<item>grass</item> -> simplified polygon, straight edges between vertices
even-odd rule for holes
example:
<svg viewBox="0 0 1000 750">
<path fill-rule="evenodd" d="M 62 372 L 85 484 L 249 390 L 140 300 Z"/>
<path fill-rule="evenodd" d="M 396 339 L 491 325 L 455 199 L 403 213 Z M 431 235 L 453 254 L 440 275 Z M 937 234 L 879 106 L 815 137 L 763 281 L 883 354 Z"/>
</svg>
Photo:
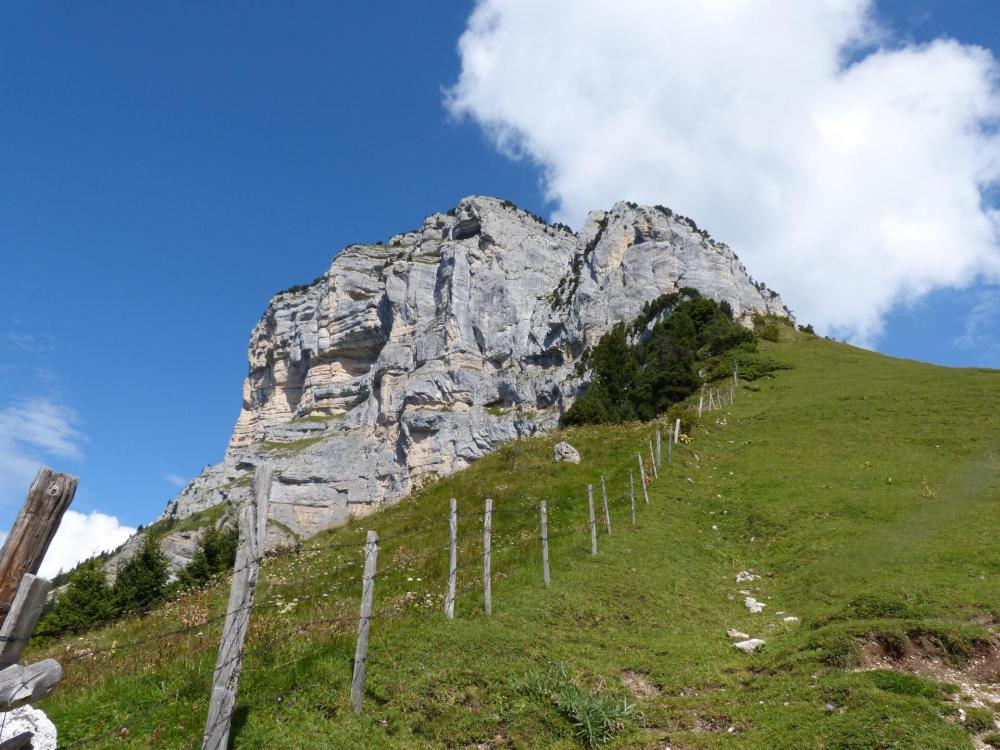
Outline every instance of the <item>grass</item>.
<svg viewBox="0 0 1000 750">
<path fill-rule="evenodd" d="M 280 454 L 297 453 L 328 438 L 328 436 L 319 436 L 317 437 L 304 438 L 297 440 L 284 442 L 272 441 L 267 441 L 263 443 L 264 449 L 271 453 Z"/>
<path fill-rule="evenodd" d="M 1000 462 L 998 447 L 1000 372 L 948 369 L 886 357 L 782 328 L 779 342 L 762 344 L 762 354 L 789 368 L 742 388 L 735 406 L 706 416 L 650 488 L 650 505 L 640 502 L 635 529 L 628 518 L 628 471 L 654 431 L 651 424 L 574 429 L 513 443 L 391 508 L 310 540 L 315 550 L 265 561 L 247 647 L 233 736 L 234 748 L 580 748 L 591 742 L 580 723 L 613 728 L 593 733 L 594 742 L 609 748 L 810 748 L 955 750 L 974 747 L 970 727 L 956 720 L 957 708 L 934 677 L 856 669 L 873 643 L 889 656 L 924 647 L 958 668 L 989 644 L 1000 603 Z M 32 652 L 28 658 L 58 657 L 66 673 L 58 691 L 40 704 L 59 726 L 61 743 L 108 731 L 95 748 L 189 748 L 199 744 L 221 623 L 205 620 L 224 611 L 228 591 L 224 581 L 141 618 Z M 381 535 L 364 711 L 355 717 L 348 701 L 365 531 L 370 527 Z M 603 476 L 608 483 L 613 529 L 592 558 L 586 520 L 586 486 Z M 459 594 L 455 620 L 443 620 L 442 599 L 447 571 L 447 504 L 459 498 Z M 479 589 L 482 500 L 494 497 L 493 617 L 482 615 Z M 535 505 L 548 499 L 552 585 L 542 586 Z M 727 627 L 767 640 L 764 651 L 748 656 L 731 647 Z M 565 438 L 582 452 L 581 465 L 553 464 L 552 445 Z M 124 644 L 187 624 L 197 629 L 134 649 Z M 743 587 L 768 606 L 753 616 L 743 606 Z M 751 569 L 760 579 L 737 585 L 734 576 Z"/>
</svg>

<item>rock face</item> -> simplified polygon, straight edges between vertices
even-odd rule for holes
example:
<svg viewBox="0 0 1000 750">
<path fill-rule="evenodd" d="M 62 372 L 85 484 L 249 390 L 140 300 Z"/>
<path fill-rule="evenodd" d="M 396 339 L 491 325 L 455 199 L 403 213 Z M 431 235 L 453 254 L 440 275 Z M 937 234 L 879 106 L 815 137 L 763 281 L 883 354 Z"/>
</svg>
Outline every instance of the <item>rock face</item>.
<svg viewBox="0 0 1000 750">
<path fill-rule="evenodd" d="M 31 732 L 33 736 L 31 746 L 35 750 L 55 750 L 57 746 L 57 731 L 55 726 L 42 710 L 35 709 L 30 705 L 23 705 L 7 713 L 0 713 L 0 742 L 11 739 L 25 732 Z"/>
<path fill-rule="evenodd" d="M 748 319 L 753 312 L 788 314 L 778 295 L 752 280 L 728 246 L 714 242 L 692 222 L 665 209 L 618 203 L 609 211 L 591 212 L 579 233 L 545 223 L 504 200 L 469 196 L 449 213 L 430 215 L 418 229 L 394 236 L 385 244 L 349 246 L 336 256 L 329 271 L 311 284 L 276 295 L 251 334 L 248 375 L 243 388 L 243 407 L 223 462 L 208 468 L 172 501 L 161 518 L 182 518 L 209 507 L 247 497 L 253 466 L 269 460 L 279 473 L 271 497 L 271 525 L 275 538 L 310 535 L 398 500 L 425 481 L 466 467 L 503 441 L 552 429 L 585 384 L 573 374 L 577 358 L 616 322 L 635 318 L 644 304 L 662 294 L 691 286 L 710 298 L 727 301 L 737 316 Z"/>
</svg>

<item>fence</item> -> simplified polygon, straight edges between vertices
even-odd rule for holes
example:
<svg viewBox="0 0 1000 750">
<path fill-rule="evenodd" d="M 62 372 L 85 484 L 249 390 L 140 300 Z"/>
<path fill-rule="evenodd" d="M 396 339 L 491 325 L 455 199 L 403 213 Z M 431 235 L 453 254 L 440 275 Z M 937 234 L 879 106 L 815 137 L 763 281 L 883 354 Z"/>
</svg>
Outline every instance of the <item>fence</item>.
<svg viewBox="0 0 1000 750">
<path fill-rule="evenodd" d="M 536 554 L 539 584 L 549 587 L 558 568 L 550 558 L 552 540 L 573 537 L 588 540 L 592 556 L 599 552 L 599 524 L 606 535 L 612 534 L 612 506 L 625 508 L 632 526 L 636 525 L 636 480 L 640 484 L 645 504 L 650 504 L 648 488 L 659 476 L 663 458 L 661 429 L 653 437 L 641 443 L 633 464 L 627 468 L 628 490 L 609 498 L 605 476 L 600 476 L 602 524 L 598 522 L 593 483 L 581 489 L 580 497 L 548 499 L 522 507 L 498 508 L 488 496 L 481 511 L 460 513 L 458 499 L 451 499 L 448 513 L 386 535 L 370 529 L 362 545 L 343 542 L 292 547 L 268 553 L 261 552 L 272 476 L 269 467 L 259 467 L 254 482 L 254 500 L 240 511 L 239 551 L 233 572 L 229 603 L 224 613 L 125 642 L 81 650 L 62 659 L 63 666 L 141 649 L 179 637 L 199 637 L 207 625 L 223 622 L 220 646 L 212 674 L 201 673 L 170 690 L 169 694 L 137 709 L 107 727 L 60 746 L 60 750 L 82 747 L 117 737 L 127 737 L 138 722 L 182 697 L 187 698 L 209 688 L 209 706 L 203 736 L 189 745 L 194 750 L 221 750 L 228 746 L 231 722 L 238 709 L 287 698 L 306 687 L 295 684 L 237 705 L 238 684 L 245 659 L 259 655 L 265 662 L 274 649 L 303 634 L 319 631 L 317 646 L 280 665 L 285 668 L 321 655 L 335 647 L 343 649 L 345 639 L 354 633 L 349 699 L 356 714 L 362 711 L 365 681 L 369 670 L 370 623 L 428 609 L 427 600 L 400 595 L 376 603 L 375 594 L 380 580 L 413 567 L 413 560 L 407 559 L 379 567 L 379 549 L 438 532 L 443 544 L 429 548 L 422 561 L 447 554 L 447 572 L 437 584 L 441 590 L 438 615 L 448 621 L 456 616 L 456 602 L 475 590 L 481 590 L 483 614 L 493 615 L 492 582 L 501 574 L 494 564 L 508 552 Z M 360 607 L 350 611 L 348 599 L 338 602 L 326 592 L 296 599 L 296 605 L 312 601 L 324 615 L 296 625 L 294 632 L 276 632 L 247 649 L 246 642 L 252 611 L 281 610 L 288 605 L 280 600 L 255 603 L 257 573 L 265 560 L 306 556 L 328 550 L 358 553 L 360 545 L 361 561 L 349 558 L 336 570 L 323 572 L 320 577 L 359 572 L 350 582 L 361 592 Z M 736 379 L 730 389 L 710 389 L 701 398 L 698 412 L 719 408 L 736 398 Z M 668 464 L 680 442 L 680 419 L 666 429 Z M 23 691 L 42 679 L 42 675 L 23 674 L 19 683 Z M 475 531 L 459 534 L 459 518 L 477 521 Z M 513 526 L 512 538 L 498 544 L 498 533 Z M 95 715 L 122 715 L 110 705 Z M 10 641 L 26 645 L 27 636 L 15 635 Z M 469 540 L 474 538 L 481 549 L 469 550 Z M 469 581 L 459 586 L 460 574 L 468 574 Z M 558 522 L 553 528 L 553 510 Z M 624 478 L 626 467 L 618 468 Z M 586 505 L 581 499 L 586 489 Z"/>
</svg>

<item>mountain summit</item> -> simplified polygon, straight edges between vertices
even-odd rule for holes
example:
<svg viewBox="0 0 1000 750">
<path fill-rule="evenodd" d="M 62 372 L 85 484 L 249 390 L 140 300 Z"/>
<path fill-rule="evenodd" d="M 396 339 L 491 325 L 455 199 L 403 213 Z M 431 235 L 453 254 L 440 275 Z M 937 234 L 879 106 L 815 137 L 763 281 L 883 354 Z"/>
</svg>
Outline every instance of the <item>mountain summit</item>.
<svg viewBox="0 0 1000 750">
<path fill-rule="evenodd" d="M 790 315 L 777 294 L 752 280 L 732 249 L 713 240 L 691 220 L 666 209 L 619 202 L 611 210 L 590 212 L 579 233 L 543 220 L 501 199 L 472 195 L 448 212 L 429 215 L 418 229 L 396 235 L 386 243 L 350 245 L 337 255 L 326 273 L 311 284 L 276 294 L 251 334 L 242 409 L 223 462 L 207 468 L 169 504 L 160 520 L 177 520 L 247 495 L 254 465 L 268 460 L 279 473 L 270 504 L 274 544 L 310 535 L 400 499 L 421 483 L 466 467 L 503 441 L 552 429 L 586 383 L 573 372 L 581 354 L 617 322 L 633 320 L 656 297 L 688 287 L 730 305 L 737 319 L 747 320 L 755 313 Z"/>
</svg>

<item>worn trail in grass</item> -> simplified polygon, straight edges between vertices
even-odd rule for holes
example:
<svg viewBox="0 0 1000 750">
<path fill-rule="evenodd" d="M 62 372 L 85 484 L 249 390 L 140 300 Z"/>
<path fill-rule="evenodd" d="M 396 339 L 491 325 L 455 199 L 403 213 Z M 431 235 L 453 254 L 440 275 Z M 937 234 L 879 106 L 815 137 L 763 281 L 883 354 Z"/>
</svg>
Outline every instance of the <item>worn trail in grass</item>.
<svg viewBox="0 0 1000 750">
<path fill-rule="evenodd" d="M 742 387 L 733 407 L 706 415 L 650 488 L 650 505 L 639 500 L 637 527 L 628 521 L 627 473 L 656 427 L 649 425 L 577 429 L 514 443 L 380 514 L 309 541 L 319 549 L 266 562 L 249 644 L 234 734 L 235 748 L 370 747 L 579 747 L 588 740 L 575 724 L 598 719 L 611 748 L 970 748 L 990 729 L 957 718 L 974 708 L 959 686 L 864 668 L 875 646 L 884 654 L 924 654 L 959 668 L 989 650 L 1000 605 L 1000 419 L 1000 374 L 994 371 L 954 370 L 897 360 L 786 330 L 764 353 L 793 367 Z M 219 626 L 204 619 L 224 611 L 225 582 L 168 605 L 150 616 L 40 650 L 68 661 L 64 685 L 42 705 L 58 724 L 64 743 L 107 731 L 92 747 L 198 747 Z M 355 718 L 347 701 L 365 529 L 376 528 L 382 537 L 373 626 L 364 712 Z M 447 565 L 447 501 L 459 498 L 461 547 L 457 619 L 445 622 L 441 609 Z M 481 614 L 480 514 L 485 496 L 495 498 L 493 617 Z M 612 499 L 613 534 L 600 533 L 600 552 L 591 558 L 586 520 L 586 485 L 593 482 L 599 506 L 602 473 Z M 541 498 L 550 501 L 552 586 L 542 587 L 536 505 Z M 198 629 L 142 647 L 87 655 L 87 649 L 125 643 L 187 622 Z M 767 640 L 764 651 L 749 656 L 732 648 L 728 627 Z M 553 443 L 568 439 L 584 456 L 581 466 L 550 463 Z M 739 590 L 745 588 L 767 605 L 762 614 L 748 614 Z M 738 585 L 733 576 L 747 568 L 761 578 Z"/>
</svg>

